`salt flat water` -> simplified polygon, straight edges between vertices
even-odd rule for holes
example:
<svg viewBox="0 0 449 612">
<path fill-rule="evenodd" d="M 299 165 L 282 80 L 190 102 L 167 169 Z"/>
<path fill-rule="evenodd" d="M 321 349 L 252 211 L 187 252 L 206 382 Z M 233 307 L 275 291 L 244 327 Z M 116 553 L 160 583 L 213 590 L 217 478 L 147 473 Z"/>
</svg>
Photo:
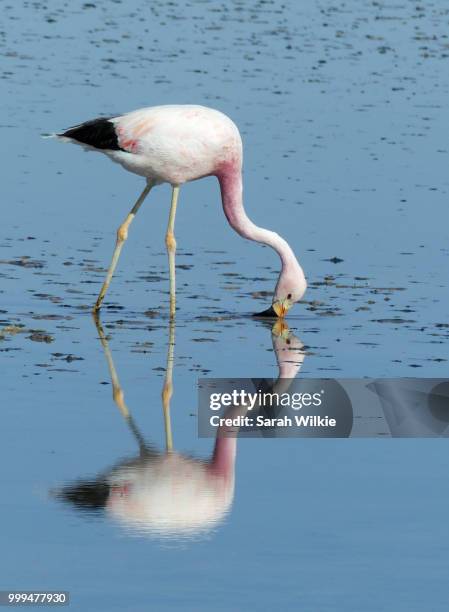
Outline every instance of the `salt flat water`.
<svg viewBox="0 0 449 612">
<path fill-rule="evenodd" d="M 214 441 L 197 437 L 197 382 L 199 377 L 277 377 L 278 369 L 271 326 L 249 316 L 268 306 L 280 266 L 270 249 L 242 240 L 228 226 L 221 209 L 218 183 L 211 178 L 182 186 L 176 220 L 178 305 L 175 327 L 171 331 L 168 319 L 168 269 L 164 241 L 170 198 L 169 186 L 154 189 L 133 223 L 97 327 L 90 314 L 111 256 L 116 231 L 144 185 L 141 178 L 128 174 L 103 156 L 40 137 L 99 115 L 113 115 L 144 106 L 174 103 L 206 104 L 229 114 L 240 128 L 244 143 L 244 198 L 248 215 L 259 225 L 277 231 L 290 242 L 304 268 L 310 288 L 287 319 L 294 342 L 291 359 L 301 377 L 447 377 L 448 349 L 448 172 L 449 8 L 444 1 L 346 2 L 243 1 L 221 2 L 56 1 L 48 2 L 4 2 L 0 25 L 2 190 L 0 248 L 1 471 L 2 475 L 0 589 L 69 590 L 72 610 L 244 610 L 446 611 L 449 545 L 447 475 L 449 452 L 446 440 L 328 440 L 282 439 L 239 440 L 232 482 L 213 500 L 203 469 L 213 452 Z M 152 502 L 153 528 L 122 520 L 129 478 L 147 475 L 159 484 Z M 171 469 L 165 459 L 165 432 L 161 398 L 171 334 L 175 334 L 171 430 L 179 462 Z M 165 485 L 184 474 L 182 504 L 175 505 Z M 198 517 L 185 514 L 200 498 L 205 503 L 202 529 Z M 125 397 L 113 397 L 111 362 Z M 147 451 L 139 450 L 139 435 L 146 440 Z"/>
</svg>

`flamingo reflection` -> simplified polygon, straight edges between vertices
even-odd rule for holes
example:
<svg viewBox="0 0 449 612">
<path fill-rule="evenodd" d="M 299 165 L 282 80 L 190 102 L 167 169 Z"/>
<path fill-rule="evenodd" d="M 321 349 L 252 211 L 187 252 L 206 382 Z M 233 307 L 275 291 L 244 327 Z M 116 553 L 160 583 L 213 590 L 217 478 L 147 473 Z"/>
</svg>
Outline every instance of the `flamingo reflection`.
<svg viewBox="0 0 449 612">
<path fill-rule="evenodd" d="M 162 392 L 162 401 L 165 429 L 165 450 L 159 450 L 144 439 L 126 404 L 107 338 L 98 318 L 94 317 L 98 333 L 108 365 L 113 389 L 113 399 L 138 445 L 139 453 L 135 458 L 121 461 L 92 480 L 81 480 L 58 489 L 55 493 L 56 498 L 72 504 L 78 509 L 94 512 L 102 510 L 131 530 L 159 536 L 176 538 L 197 536 L 208 532 L 222 521 L 231 508 L 234 494 L 235 466 L 237 443 L 237 436 L 229 437 L 229 429 L 218 429 L 211 458 L 203 461 L 174 451 L 170 412 L 170 402 L 173 390 L 173 373 L 175 338 L 175 321 L 170 321 L 166 372 Z M 304 358 L 303 344 L 293 335 L 284 321 L 277 321 L 271 329 L 273 346 L 278 364 L 279 377 L 276 383 L 284 385 L 298 373 Z M 230 412 L 237 408 L 231 407 Z"/>
</svg>

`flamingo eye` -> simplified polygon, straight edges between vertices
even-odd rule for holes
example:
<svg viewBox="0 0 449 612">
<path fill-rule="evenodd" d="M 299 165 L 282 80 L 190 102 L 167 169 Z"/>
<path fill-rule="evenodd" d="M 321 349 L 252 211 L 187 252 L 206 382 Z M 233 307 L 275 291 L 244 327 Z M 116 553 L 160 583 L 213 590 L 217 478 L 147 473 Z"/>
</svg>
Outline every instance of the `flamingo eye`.
<svg viewBox="0 0 449 612">
<path fill-rule="evenodd" d="M 290 292 L 287 296 L 287 299 L 291 299 L 292 295 Z"/>
</svg>

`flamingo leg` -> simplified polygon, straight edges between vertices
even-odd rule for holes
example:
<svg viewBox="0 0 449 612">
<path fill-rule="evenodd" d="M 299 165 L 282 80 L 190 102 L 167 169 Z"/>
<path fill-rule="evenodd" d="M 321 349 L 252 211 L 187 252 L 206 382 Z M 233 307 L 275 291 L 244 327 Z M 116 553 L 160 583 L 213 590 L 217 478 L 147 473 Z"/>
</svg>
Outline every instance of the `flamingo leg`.
<svg viewBox="0 0 449 612">
<path fill-rule="evenodd" d="M 165 239 L 169 261 L 170 285 L 170 319 L 175 318 L 176 298 L 175 267 L 175 262 L 176 242 L 174 234 L 174 227 L 179 190 L 179 186 L 173 186 L 171 206 L 167 230 Z"/>
<path fill-rule="evenodd" d="M 143 202 L 153 186 L 152 182 L 148 182 L 141 194 L 128 215 L 125 220 L 120 226 L 117 231 L 116 243 L 111 262 L 104 282 L 92 312 L 96 313 L 99 310 L 111 282 L 124 243 L 128 236 L 128 231 L 129 227 Z"/>
</svg>

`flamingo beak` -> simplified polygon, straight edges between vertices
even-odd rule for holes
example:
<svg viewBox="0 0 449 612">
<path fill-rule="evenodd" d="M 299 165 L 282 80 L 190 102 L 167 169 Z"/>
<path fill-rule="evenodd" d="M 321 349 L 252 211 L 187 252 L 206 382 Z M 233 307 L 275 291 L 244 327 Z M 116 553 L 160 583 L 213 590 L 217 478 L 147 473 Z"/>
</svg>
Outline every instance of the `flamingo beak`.
<svg viewBox="0 0 449 612">
<path fill-rule="evenodd" d="M 261 312 L 252 316 L 258 317 L 265 318 L 278 318 L 283 319 L 288 311 L 292 304 L 288 299 L 279 300 L 274 301 L 272 305 L 267 309 Z"/>
<path fill-rule="evenodd" d="M 291 308 L 292 304 L 288 299 L 280 299 L 274 301 L 272 307 L 279 318 L 283 319 L 290 308 Z"/>
<path fill-rule="evenodd" d="M 286 310 L 282 302 L 279 300 L 280 301 L 275 301 L 272 306 L 276 314 L 279 318 L 284 318 Z"/>
</svg>

